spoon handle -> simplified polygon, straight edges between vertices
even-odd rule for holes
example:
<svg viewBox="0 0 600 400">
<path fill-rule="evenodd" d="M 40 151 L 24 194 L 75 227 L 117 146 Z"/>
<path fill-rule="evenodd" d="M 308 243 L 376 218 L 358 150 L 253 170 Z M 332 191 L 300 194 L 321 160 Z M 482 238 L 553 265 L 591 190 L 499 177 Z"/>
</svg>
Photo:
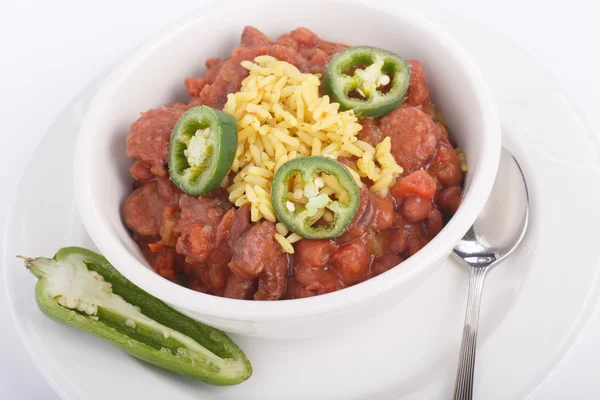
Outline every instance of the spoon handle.
<svg viewBox="0 0 600 400">
<path fill-rule="evenodd" d="M 471 400 L 473 396 L 473 382 L 479 314 L 481 297 L 485 278 L 488 268 L 484 267 L 476 267 L 470 266 L 469 289 L 465 319 L 458 367 L 454 391 L 454 400 Z"/>
</svg>

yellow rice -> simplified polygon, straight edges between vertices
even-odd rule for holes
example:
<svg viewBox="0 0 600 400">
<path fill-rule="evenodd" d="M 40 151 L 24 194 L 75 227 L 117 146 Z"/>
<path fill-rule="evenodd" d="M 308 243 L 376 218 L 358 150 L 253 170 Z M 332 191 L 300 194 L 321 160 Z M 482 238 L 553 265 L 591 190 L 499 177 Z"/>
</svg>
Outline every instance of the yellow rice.
<svg viewBox="0 0 600 400">
<path fill-rule="evenodd" d="M 348 168 L 358 185 L 362 186 L 361 178 L 367 178 L 373 182 L 369 189 L 384 197 L 403 170 L 395 161 L 390 152 L 390 139 L 386 138 L 375 147 L 358 139 L 356 135 L 362 128 L 352 110 L 339 112 L 339 104 L 330 102 L 329 96 L 319 96 L 320 75 L 303 74 L 295 66 L 268 56 L 258 56 L 254 62 L 244 61 L 240 64 L 249 71 L 249 76 L 242 81 L 242 86 L 239 92 L 228 95 L 224 110 L 236 118 L 238 126 L 238 146 L 235 159 L 232 166 L 233 178 L 224 180 L 221 184 L 229 193 L 229 200 L 238 207 L 249 203 L 252 222 L 264 219 L 278 223 L 271 203 L 270 194 L 273 175 L 282 164 L 296 157 L 320 155 L 336 159 L 340 157 L 358 157 Z M 302 238 L 293 233 L 286 237 L 289 233 L 283 224 L 277 223 L 276 239 L 287 253 L 294 253 L 292 244 Z M 322 190 L 341 193 L 334 178 Z M 323 218 L 330 218 L 330 214 L 324 213 Z"/>
<path fill-rule="evenodd" d="M 458 147 L 454 149 L 457 155 L 457 157 L 459 161 L 462 173 L 466 173 L 468 170 L 468 166 L 465 153 L 464 152 L 461 147 Z"/>
</svg>

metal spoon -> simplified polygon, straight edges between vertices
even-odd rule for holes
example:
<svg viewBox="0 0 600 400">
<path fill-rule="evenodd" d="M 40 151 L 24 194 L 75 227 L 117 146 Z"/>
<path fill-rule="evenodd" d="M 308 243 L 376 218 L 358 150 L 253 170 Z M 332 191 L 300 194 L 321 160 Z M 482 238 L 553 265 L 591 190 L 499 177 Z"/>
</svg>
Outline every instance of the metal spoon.
<svg viewBox="0 0 600 400">
<path fill-rule="evenodd" d="M 508 256 L 520 243 L 528 226 L 529 198 L 525 178 L 517 161 L 511 153 L 503 148 L 498 173 L 490 196 L 482 212 L 474 224 L 455 247 L 453 251 L 454 256 L 469 267 L 470 273 L 468 299 L 457 374 L 454 391 L 454 400 L 472 400 L 476 347 L 481 295 L 485 278 L 489 271 Z"/>
</svg>

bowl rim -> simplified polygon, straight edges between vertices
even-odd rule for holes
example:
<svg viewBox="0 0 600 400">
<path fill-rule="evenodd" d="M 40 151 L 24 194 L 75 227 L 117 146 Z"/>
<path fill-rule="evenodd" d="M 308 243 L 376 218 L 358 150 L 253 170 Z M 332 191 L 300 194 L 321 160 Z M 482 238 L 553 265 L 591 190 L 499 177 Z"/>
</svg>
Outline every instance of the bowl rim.
<svg viewBox="0 0 600 400">
<path fill-rule="evenodd" d="M 478 69 L 465 51 L 450 35 L 424 17 L 402 5 L 396 4 L 387 7 L 361 1 L 340 3 L 334 0 L 309 0 L 318 3 L 324 2 L 392 13 L 395 17 L 409 20 L 429 36 L 435 38 L 441 46 L 449 48 L 460 66 L 468 75 L 479 104 L 479 111 L 483 116 L 485 136 L 481 151 L 480 162 L 473 176 L 471 187 L 454 217 L 444 227 L 441 232 L 420 251 L 403 262 L 401 268 L 395 268 L 361 283 L 332 293 L 301 299 L 270 301 L 243 301 L 215 296 L 197 292 L 163 278 L 137 260 L 110 231 L 109 223 L 101 218 L 94 204 L 90 183 L 86 176 L 90 158 L 86 156 L 91 149 L 95 121 L 99 119 L 103 109 L 124 79 L 158 46 L 173 36 L 212 16 L 222 14 L 233 6 L 252 7 L 247 3 L 235 0 L 209 4 L 171 23 L 150 38 L 118 64 L 105 79 L 91 104 L 82 124 L 75 151 L 73 180 L 76 202 L 83 222 L 94 243 L 119 272 L 139 287 L 158 298 L 187 312 L 199 313 L 206 316 L 244 321 L 271 321 L 321 315 L 369 300 L 389 291 L 435 267 L 438 261 L 447 255 L 453 246 L 466 232 L 475 220 L 485 203 L 491 191 L 498 167 L 501 147 L 501 135 L 500 122 L 494 101 Z M 278 0 L 259 0 L 262 4 Z"/>
</svg>

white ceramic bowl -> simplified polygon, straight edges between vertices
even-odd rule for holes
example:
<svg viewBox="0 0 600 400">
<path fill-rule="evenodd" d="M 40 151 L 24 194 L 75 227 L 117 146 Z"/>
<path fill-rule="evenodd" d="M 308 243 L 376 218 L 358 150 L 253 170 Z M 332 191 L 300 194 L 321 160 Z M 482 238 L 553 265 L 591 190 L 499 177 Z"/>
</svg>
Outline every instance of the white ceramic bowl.
<svg viewBox="0 0 600 400">
<path fill-rule="evenodd" d="M 474 221 L 489 195 L 497 170 L 501 144 L 499 119 L 490 95 L 478 71 L 464 51 L 445 33 L 423 18 L 397 5 L 384 10 L 353 3 L 339 3 L 328 0 L 303 0 L 295 2 L 266 1 L 215 3 L 172 24 L 150 40 L 114 69 L 102 85 L 85 118 L 76 149 L 74 169 L 74 181 L 77 203 L 86 228 L 99 249 L 120 272 L 138 286 L 194 318 L 226 331 L 261 337 L 301 337 L 321 335 L 348 328 L 395 304 L 426 280 Z M 212 296 L 193 291 L 162 278 L 149 267 L 121 220 L 120 205 L 131 190 L 132 181 L 128 171 L 131 161 L 126 155 L 126 139 L 131 123 L 138 118 L 140 112 L 177 100 L 187 100 L 183 78 L 203 73 L 206 58 L 227 56 L 238 43 L 244 25 L 253 25 L 273 37 L 301 26 L 307 27 L 326 40 L 354 45 L 373 45 L 393 51 L 407 58 L 422 61 L 434 101 L 447 118 L 452 136 L 465 151 L 470 168 L 466 178 L 463 204 L 445 228 L 425 247 L 398 267 L 365 282 L 337 292 L 305 299 L 269 302 L 241 301 Z"/>
</svg>

